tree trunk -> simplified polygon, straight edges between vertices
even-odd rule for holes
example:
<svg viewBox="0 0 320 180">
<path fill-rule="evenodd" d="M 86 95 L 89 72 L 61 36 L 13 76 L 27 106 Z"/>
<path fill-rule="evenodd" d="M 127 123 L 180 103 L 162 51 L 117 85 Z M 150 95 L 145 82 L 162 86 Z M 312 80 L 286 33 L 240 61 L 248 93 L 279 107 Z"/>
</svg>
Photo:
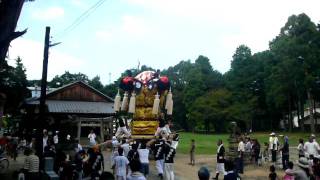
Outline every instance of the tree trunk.
<svg viewBox="0 0 320 180">
<path fill-rule="evenodd" d="M 1 0 L 0 3 L 0 55 L 0 61 L 4 61 L 6 57 L 9 46 L 11 41 L 18 37 L 22 35 L 27 31 L 25 30 L 21 32 L 15 32 L 15 30 L 22 8 L 25 0 Z"/>
<path fill-rule="evenodd" d="M 303 100 L 302 102 L 300 98 L 300 103 L 301 117 L 301 131 L 304 132 L 305 131 L 304 122 L 305 121 L 304 116 L 304 105 Z"/>
<path fill-rule="evenodd" d="M 313 107 L 312 98 L 310 92 L 310 91 L 309 89 L 307 93 L 309 104 L 309 108 L 310 116 L 309 114 L 310 121 L 310 125 L 311 133 L 315 133 L 315 124 L 313 111 Z"/>
<path fill-rule="evenodd" d="M 297 115 L 298 126 L 302 127 L 301 126 L 300 112 L 300 107 L 299 98 L 297 102 L 296 100 Z"/>
<path fill-rule="evenodd" d="M 314 98 L 313 103 L 313 107 L 314 117 L 315 127 L 315 131 L 317 131 L 317 116 L 316 105 L 316 101 Z"/>
<path fill-rule="evenodd" d="M 289 132 L 292 132 L 292 110 L 291 101 L 291 97 L 289 94 L 288 99 L 288 105 L 289 109 L 287 110 L 289 110 L 288 114 L 288 118 Z"/>
</svg>

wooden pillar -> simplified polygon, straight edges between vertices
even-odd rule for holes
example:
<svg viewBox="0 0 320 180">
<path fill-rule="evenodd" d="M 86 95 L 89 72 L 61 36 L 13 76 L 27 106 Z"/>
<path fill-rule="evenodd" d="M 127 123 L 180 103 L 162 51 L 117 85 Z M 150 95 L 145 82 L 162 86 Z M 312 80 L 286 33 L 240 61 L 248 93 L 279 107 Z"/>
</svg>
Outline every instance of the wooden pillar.
<svg viewBox="0 0 320 180">
<path fill-rule="evenodd" d="M 80 144 L 81 132 L 81 119 L 78 118 L 78 124 L 77 137 L 79 141 Z"/>
<path fill-rule="evenodd" d="M 104 128 L 103 117 L 100 121 L 100 131 L 101 141 L 104 142 Z"/>
</svg>

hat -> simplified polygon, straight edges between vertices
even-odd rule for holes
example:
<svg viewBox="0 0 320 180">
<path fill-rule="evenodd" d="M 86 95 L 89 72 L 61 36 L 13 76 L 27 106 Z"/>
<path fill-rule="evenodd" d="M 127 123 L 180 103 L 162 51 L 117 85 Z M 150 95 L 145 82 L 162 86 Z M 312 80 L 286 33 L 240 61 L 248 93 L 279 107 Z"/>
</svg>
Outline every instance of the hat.
<svg viewBox="0 0 320 180">
<path fill-rule="evenodd" d="M 269 135 L 274 136 L 276 134 L 273 132 Z"/>
<path fill-rule="evenodd" d="M 298 165 L 299 166 L 303 168 L 309 168 L 309 166 L 308 159 L 304 157 L 300 157 L 302 158 L 299 158 Z"/>
<path fill-rule="evenodd" d="M 315 134 L 311 134 L 311 137 L 314 138 L 316 137 Z"/>
<path fill-rule="evenodd" d="M 113 135 L 112 140 L 116 140 L 116 136 L 114 136 Z"/>
<path fill-rule="evenodd" d="M 59 133 L 59 131 L 55 131 L 55 133 Z"/>
</svg>

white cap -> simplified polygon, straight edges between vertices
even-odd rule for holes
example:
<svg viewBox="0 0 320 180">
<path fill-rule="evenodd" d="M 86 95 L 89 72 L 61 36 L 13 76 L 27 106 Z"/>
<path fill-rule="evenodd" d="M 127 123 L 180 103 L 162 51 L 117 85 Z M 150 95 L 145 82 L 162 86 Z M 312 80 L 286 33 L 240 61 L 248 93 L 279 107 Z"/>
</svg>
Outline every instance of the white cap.
<svg viewBox="0 0 320 180">
<path fill-rule="evenodd" d="M 272 136 L 276 134 L 274 133 L 273 131 L 270 135 Z"/>
</svg>

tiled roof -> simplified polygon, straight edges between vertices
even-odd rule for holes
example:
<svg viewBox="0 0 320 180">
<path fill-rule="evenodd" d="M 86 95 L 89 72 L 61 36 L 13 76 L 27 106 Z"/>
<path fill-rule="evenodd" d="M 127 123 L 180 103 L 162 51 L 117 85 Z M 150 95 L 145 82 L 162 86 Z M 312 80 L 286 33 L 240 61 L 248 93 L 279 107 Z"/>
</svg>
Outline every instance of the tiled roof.
<svg viewBox="0 0 320 180">
<path fill-rule="evenodd" d="M 48 111 L 51 113 L 75 113 L 94 114 L 113 114 L 114 112 L 113 107 L 113 103 L 101 102 L 97 102 L 77 101 L 66 101 L 50 100 L 46 100 L 46 104 L 48 107 Z M 30 101 L 26 103 L 28 104 L 39 104 L 39 100 L 34 100 L 36 101 Z"/>
</svg>

